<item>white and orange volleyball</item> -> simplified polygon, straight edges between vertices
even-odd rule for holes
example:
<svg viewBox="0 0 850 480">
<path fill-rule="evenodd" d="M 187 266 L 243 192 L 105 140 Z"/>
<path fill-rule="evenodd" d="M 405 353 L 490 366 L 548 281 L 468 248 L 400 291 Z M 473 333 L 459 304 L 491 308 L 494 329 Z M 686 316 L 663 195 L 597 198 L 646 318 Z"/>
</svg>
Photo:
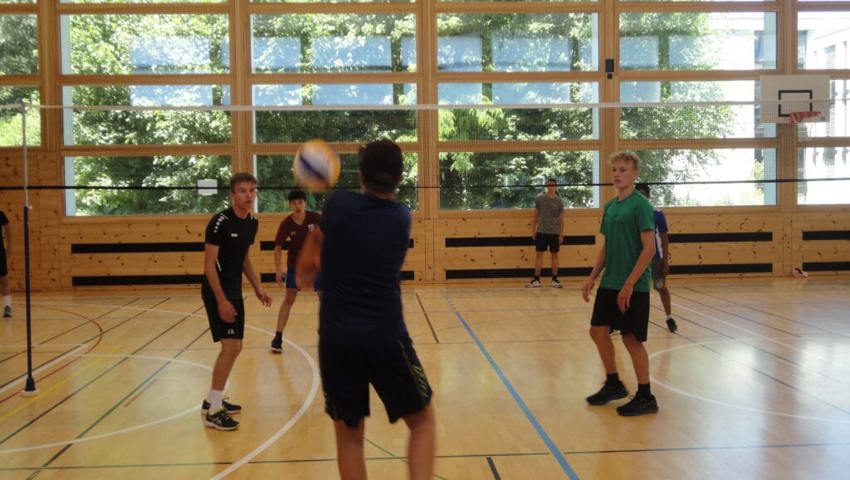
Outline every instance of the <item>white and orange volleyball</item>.
<svg viewBox="0 0 850 480">
<path fill-rule="evenodd" d="M 324 191 L 334 186 L 339 178 L 340 170 L 340 161 L 338 155 L 328 143 L 319 138 L 303 143 L 296 153 L 293 163 L 293 171 L 296 182 L 302 187 L 310 191 Z"/>
</svg>

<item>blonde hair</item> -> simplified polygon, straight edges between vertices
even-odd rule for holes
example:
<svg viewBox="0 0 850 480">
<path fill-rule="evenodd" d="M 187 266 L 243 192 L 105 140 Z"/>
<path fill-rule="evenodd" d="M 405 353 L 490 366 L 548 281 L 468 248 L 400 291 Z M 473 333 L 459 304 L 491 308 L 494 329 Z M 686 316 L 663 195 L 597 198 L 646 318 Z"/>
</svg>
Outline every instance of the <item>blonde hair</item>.
<svg viewBox="0 0 850 480">
<path fill-rule="evenodd" d="M 619 151 L 612 154 L 609 158 L 609 165 L 611 165 L 617 161 L 622 161 L 626 163 L 631 163 L 635 170 L 639 170 L 639 166 L 640 160 L 637 154 L 633 152 L 629 151 Z"/>
</svg>

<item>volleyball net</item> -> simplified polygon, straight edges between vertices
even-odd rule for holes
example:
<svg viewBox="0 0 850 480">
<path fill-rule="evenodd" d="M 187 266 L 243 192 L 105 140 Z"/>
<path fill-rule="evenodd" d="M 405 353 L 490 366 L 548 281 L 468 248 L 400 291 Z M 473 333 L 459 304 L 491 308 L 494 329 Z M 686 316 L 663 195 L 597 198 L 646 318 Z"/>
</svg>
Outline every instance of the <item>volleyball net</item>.
<svg viewBox="0 0 850 480">
<path fill-rule="evenodd" d="M 28 182 L 0 189 L 63 190 L 67 215 L 173 214 L 214 212 L 227 202 L 227 180 L 234 168 L 234 131 L 250 128 L 249 159 L 238 164 L 253 169 L 261 188 L 257 209 L 262 212 L 287 211 L 286 194 L 296 186 L 290 166 L 298 144 L 319 137 L 333 144 L 344 165 L 337 188 L 359 189 L 356 152 L 359 144 L 385 137 L 400 143 L 405 153 L 405 172 L 398 196 L 413 209 L 419 207 L 423 190 L 438 189 L 440 209 L 530 208 L 546 179 L 553 178 L 568 206 L 582 208 L 599 207 L 605 182 L 602 146 L 614 134 L 620 147 L 637 152 L 641 159 L 641 180 L 653 186 L 653 201 L 666 206 L 752 206 L 777 204 L 777 187 L 784 182 L 796 184 L 798 204 L 840 204 L 850 202 L 850 113 L 846 97 L 808 102 L 792 101 L 656 101 L 631 94 L 631 102 L 593 103 L 594 93 L 573 92 L 574 103 L 535 103 L 528 98 L 494 91 L 487 94 L 499 103 L 461 103 L 481 96 L 477 91 L 440 105 L 410 105 L 406 92 L 355 92 L 353 99 L 372 98 L 373 104 L 346 104 L 343 92 L 331 105 L 278 105 L 272 96 L 253 106 L 219 105 L 227 100 L 213 90 L 205 96 L 194 87 L 175 88 L 75 87 L 74 101 L 122 99 L 134 105 L 51 106 L 25 103 L 0 106 L 0 140 L 10 147 L 41 149 L 41 117 L 50 110 L 61 114 L 63 178 L 49 184 Z M 780 138 L 786 134 L 778 122 L 791 123 L 796 143 L 795 176 L 779 168 Z M 180 105 L 157 105 L 158 98 L 184 97 Z M 320 208 L 324 195 L 310 194 L 309 207 Z M 765 122 L 764 110 L 781 111 L 786 115 Z M 424 177 L 419 173 L 426 170 L 438 173 Z"/>
</svg>

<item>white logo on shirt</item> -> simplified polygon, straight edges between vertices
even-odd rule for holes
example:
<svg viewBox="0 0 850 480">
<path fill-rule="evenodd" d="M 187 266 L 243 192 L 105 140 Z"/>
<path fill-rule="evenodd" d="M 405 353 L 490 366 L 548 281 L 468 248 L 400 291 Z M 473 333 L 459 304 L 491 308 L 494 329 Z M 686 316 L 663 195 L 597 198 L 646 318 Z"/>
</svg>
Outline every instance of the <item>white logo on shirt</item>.
<svg viewBox="0 0 850 480">
<path fill-rule="evenodd" d="M 238 233 L 232 233 L 229 235 L 233 238 L 238 238 Z"/>
<path fill-rule="evenodd" d="M 310 232 L 314 230 L 314 224 L 308 224 L 307 228 L 308 230 L 308 232 Z"/>
</svg>

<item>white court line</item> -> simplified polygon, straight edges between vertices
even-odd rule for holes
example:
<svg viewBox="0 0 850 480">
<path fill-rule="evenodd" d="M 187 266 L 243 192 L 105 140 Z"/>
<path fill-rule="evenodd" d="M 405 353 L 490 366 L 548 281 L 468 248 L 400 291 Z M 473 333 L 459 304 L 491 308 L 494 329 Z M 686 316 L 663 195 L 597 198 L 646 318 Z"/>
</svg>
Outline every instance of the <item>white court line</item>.
<svg viewBox="0 0 850 480">
<path fill-rule="evenodd" d="M 845 369 L 850 369 L 847 365 L 830 358 L 822 356 L 818 354 L 775 339 L 764 335 L 757 332 L 733 323 L 729 322 L 677 303 L 673 303 L 677 308 L 681 308 L 692 312 L 712 320 L 739 330 L 749 333 L 758 338 L 776 344 L 780 345 L 808 356 L 816 358 L 820 360 Z M 735 338 L 736 341 L 741 341 L 744 339 Z M 806 337 L 800 337 L 801 340 Z M 710 306 L 706 308 L 712 308 Z"/>
<path fill-rule="evenodd" d="M 53 447 L 70 445 L 103 438 L 138 430 L 169 421 L 193 412 L 198 412 L 198 406 L 194 406 L 186 410 L 167 417 L 123 429 L 92 436 L 75 439 L 67 440 L 11 449 L 0 450 L 0 454 L 17 453 Z M 211 367 L 199 363 L 183 360 L 164 357 L 158 357 L 143 355 L 99 354 L 84 354 L 79 357 L 107 357 L 130 358 L 140 358 L 177 363 L 181 363 L 202 368 L 211 371 Z"/>
<path fill-rule="evenodd" d="M 67 357 L 75 355 L 79 351 L 85 348 L 89 343 L 85 343 L 70 351 L 43 365 L 32 371 L 33 376 L 61 361 L 65 360 Z M 17 384 L 26 380 L 29 375 L 24 374 L 8 383 L 7 385 L 0 389 L 0 395 L 13 387 Z"/>
<path fill-rule="evenodd" d="M 310 355 L 299 346 L 285 338 L 286 343 L 296 349 L 307 361 L 310 366 L 313 375 L 310 392 L 302 405 L 292 418 L 279 430 L 256 448 L 238 460 L 237 460 L 224 470 L 211 477 L 210 480 L 218 480 L 225 477 L 252 460 L 255 457 L 268 448 L 294 426 L 306 412 L 309 407 L 313 402 L 318 390 L 318 383 L 319 373 L 317 365 Z M 249 328 L 271 335 L 271 332 L 257 327 L 245 325 Z"/>
<path fill-rule="evenodd" d="M 206 315 L 176 311 L 149 308 L 141 307 L 123 306 L 104 304 L 63 303 L 43 302 L 40 302 L 32 304 L 35 306 L 58 306 L 81 307 L 83 306 L 88 307 L 97 307 L 118 309 L 148 311 L 174 314 L 178 315 L 198 317 L 206 318 Z"/>
<path fill-rule="evenodd" d="M 33 348 L 40 347 L 75 347 L 84 345 L 88 345 L 86 343 L 80 344 L 81 343 L 71 344 L 58 344 L 46 343 L 44 344 L 33 344 L 32 346 Z M 27 345 L 23 344 L 19 345 L 10 345 L 0 344 L 0 349 L 5 348 L 27 348 Z"/>
<path fill-rule="evenodd" d="M 650 375 L 651 383 L 681 395 L 714 404 L 741 410 L 759 413 L 792 418 L 825 422 L 850 424 L 850 419 L 845 420 L 830 418 L 792 414 L 769 410 L 762 408 L 750 407 L 717 400 L 683 390 L 665 383 L 657 379 L 654 375 Z M 660 355 L 669 353 L 676 350 L 720 343 L 738 343 L 740 340 L 732 339 L 725 339 L 723 340 L 717 340 L 687 344 L 660 350 L 649 355 L 650 359 Z"/>
<path fill-rule="evenodd" d="M 234 462 L 227 468 L 211 478 L 217 480 L 225 477 L 239 468 L 267 449 L 295 425 L 305 413 L 316 397 L 320 377 L 316 363 L 310 355 L 298 345 L 285 338 L 285 342 L 298 351 L 306 360 L 310 366 L 312 375 L 311 388 L 307 397 L 299 409 L 281 429 L 256 448 L 238 460 Z M 18 452 L 65 445 L 102 438 L 144 428 L 180 417 L 189 413 L 197 411 L 197 407 L 193 407 L 187 410 L 159 420 L 113 432 L 90 437 L 42 445 L 5 450 L 0 450 L 0 454 Z M 133 310 L 152 311 L 186 316 L 205 317 L 204 315 L 181 312 L 147 308 L 111 305 L 81 304 L 42 303 L 39 305 L 56 306 L 91 306 Z M 208 366 L 194 363 L 189 361 L 157 357 L 139 356 L 141 358 L 153 358 L 201 366 L 208 370 L 212 370 Z M 270 331 L 249 325 L 245 327 L 271 335 Z M 99 356 L 108 356 L 107 353 Z"/>
</svg>

